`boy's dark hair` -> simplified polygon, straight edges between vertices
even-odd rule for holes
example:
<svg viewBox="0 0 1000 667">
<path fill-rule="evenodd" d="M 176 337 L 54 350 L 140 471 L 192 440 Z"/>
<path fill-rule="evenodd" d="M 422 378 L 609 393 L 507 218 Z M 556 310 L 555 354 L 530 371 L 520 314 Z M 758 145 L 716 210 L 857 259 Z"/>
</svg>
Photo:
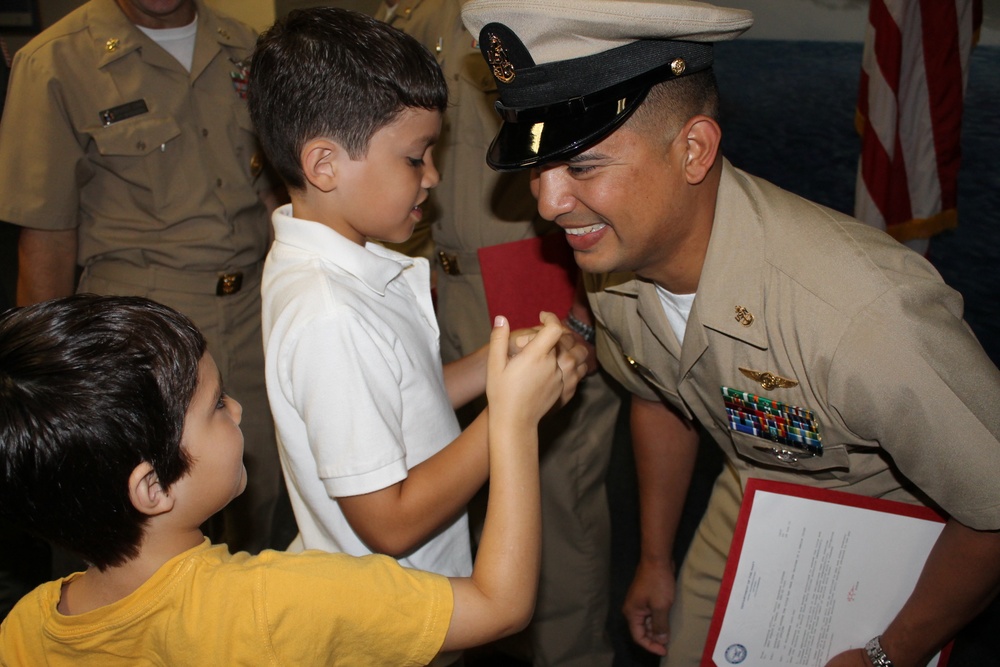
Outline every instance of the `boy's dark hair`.
<svg viewBox="0 0 1000 667">
<path fill-rule="evenodd" d="M 189 319 L 167 307 L 140 297 L 78 295 L 9 311 L 0 316 L 0 512 L 13 523 L 75 553 L 101 570 L 124 563 L 137 556 L 146 517 L 131 505 L 127 481 L 133 469 L 143 461 L 150 463 L 165 489 L 187 472 L 191 461 L 180 445 L 185 416 L 197 384 L 199 364 L 206 347 L 205 339 Z"/>
<path fill-rule="evenodd" d="M 305 181 L 300 159 L 301 148 L 310 140 L 326 136 L 341 145 L 354 161 L 365 157 L 372 135 L 392 122 L 406 107 L 443 111 L 447 104 L 447 84 L 432 54 L 413 38 L 384 23 L 360 13 L 334 7 L 317 7 L 292 11 L 259 36 L 253 56 L 248 89 L 248 107 L 266 156 L 289 188 L 304 189 Z"/>
</svg>

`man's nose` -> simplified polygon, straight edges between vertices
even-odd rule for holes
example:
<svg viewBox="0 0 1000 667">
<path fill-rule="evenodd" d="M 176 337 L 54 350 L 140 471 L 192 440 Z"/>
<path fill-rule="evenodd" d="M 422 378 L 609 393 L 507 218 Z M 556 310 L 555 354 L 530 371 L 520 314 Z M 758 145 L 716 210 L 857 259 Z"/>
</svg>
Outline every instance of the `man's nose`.
<svg viewBox="0 0 1000 667">
<path fill-rule="evenodd" d="M 546 220 L 554 220 L 561 215 L 573 210 L 575 200 L 571 193 L 567 183 L 568 175 L 564 167 L 543 168 L 532 170 L 531 186 L 533 194 L 537 200 L 539 214 Z"/>
</svg>

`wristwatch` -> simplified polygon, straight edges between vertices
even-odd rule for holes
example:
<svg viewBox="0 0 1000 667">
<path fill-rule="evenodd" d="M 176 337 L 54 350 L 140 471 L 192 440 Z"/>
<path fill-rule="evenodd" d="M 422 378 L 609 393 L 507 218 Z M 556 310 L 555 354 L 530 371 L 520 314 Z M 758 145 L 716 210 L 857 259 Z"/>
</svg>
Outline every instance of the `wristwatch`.
<svg viewBox="0 0 1000 667">
<path fill-rule="evenodd" d="M 881 645 L 880 640 L 880 636 L 876 636 L 867 642 L 865 649 L 867 656 L 875 667 L 894 667 L 894 663 L 888 658 Z"/>
</svg>

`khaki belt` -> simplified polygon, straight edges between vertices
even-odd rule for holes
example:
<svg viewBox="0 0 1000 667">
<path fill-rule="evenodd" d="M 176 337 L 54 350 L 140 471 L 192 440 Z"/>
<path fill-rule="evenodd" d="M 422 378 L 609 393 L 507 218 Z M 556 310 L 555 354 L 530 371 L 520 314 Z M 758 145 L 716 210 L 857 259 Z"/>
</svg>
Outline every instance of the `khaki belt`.
<svg viewBox="0 0 1000 667">
<path fill-rule="evenodd" d="M 84 269 L 85 275 L 128 284 L 150 289 L 202 295 L 227 296 L 238 293 L 244 288 L 259 284 L 263 265 L 263 261 L 244 267 L 214 271 L 188 271 L 159 266 L 139 267 L 121 262 L 105 262 L 95 262 Z"/>
<path fill-rule="evenodd" d="M 435 259 L 445 274 L 452 276 L 475 274 L 479 275 L 480 269 L 477 252 L 466 252 L 448 249 L 438 246 L 435 253 Z"/>
</svg>

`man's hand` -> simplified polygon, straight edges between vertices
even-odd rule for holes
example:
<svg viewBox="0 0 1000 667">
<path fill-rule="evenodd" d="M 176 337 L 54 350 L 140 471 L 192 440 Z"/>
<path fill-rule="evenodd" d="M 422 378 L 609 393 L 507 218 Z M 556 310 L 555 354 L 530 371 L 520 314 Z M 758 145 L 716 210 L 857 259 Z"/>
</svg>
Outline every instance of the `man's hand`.
<svg viewBox="0 0 1000 667">
<path fill-rule="evenodd" d="M 672 564 L 656 565 L 640 562 L 626 597 L 622 610 L 626 618 L 633 640 L 643 648 L 652 653 L 662 656 L 667 655 L 670 636 L 669 613 L 674 601 L 676 583 Z"/>
<path fill-rule="evenodd" d="M 826 663 L 826 667 L 873 667 L 866 654 L 863 649 L 854 649 L 840 653 L 833 657 L 830 661 Z"/>
<path fill-rule="evenodd" d="M 581 335 L 572 331 L 569 335 L 573 338 L 576 344 L 583 347 L 586 351 L 587 355 L 586 360 L 586 375 L 591 375 L 597 371 L 599 367 L 597 358 L 595 345 L 586 341 Z"/>
<path fill-rule="evenodd" d="M 557 346 L 557 362 L 563 374 L 563 393 L 557 406 L 561 407 L 567 404 L 572 398 L 580 381 L 588 374 L 588 361 L 592 356 L 586 345 L 578 341 L 576 336 L 568 331 L 564 331 Z"/>
</svg>

